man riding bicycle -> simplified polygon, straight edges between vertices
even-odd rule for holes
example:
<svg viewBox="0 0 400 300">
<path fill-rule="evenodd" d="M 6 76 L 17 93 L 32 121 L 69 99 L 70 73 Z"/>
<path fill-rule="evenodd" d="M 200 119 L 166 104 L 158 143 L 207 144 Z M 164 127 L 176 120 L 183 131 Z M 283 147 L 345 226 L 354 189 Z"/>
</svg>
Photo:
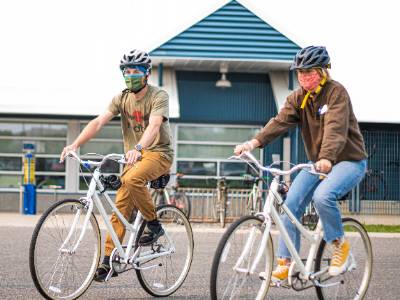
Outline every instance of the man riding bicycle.
<svg viewBox="0 0 400 300">
<path fill-rule="evenodd" d="M 349 96 L 345 88 L 339 83 L 330 78 L 328 70 L 330 66 L 330 58 L 325 47 L 319 46 L 308 46 L 297 53 L 291 66 L 291 70 L 295 70 L 301 87 L 289 95 L 283 107 L 275 118 L 271 119 L 265 127 L 251 140 L 235 147 L 234 153 L 238 155 L 244 151 L 250 151 L 257 147 L 265 146 L 291 127 L 300 126 L 308 159 L 315 163 L 317 171 L 328 174 L 328 178 L 323 180 L 303 170 L 298 174 L 289 190 L 285 203 L 298 220 L 301 216 L 312 199 L 323 224 L 325 241 L 331 244 L 334 250 L 329 270 L 331 276 L 339 275 L 346 270 L 350 249 L 349 242 L 344 237 L 340 212 L 336 201 L 345 195 L 360 182 L 365 173 L 367 156 L 363 138 L 353 111 Z M 275 280 L 283 281 L 287 279 L 291 260 L 291 255 L 281 237 L 278 248 L 278 266 L 272 275 Z M 282 220 L 298 252 L 300 248 L 300 233 L 285 214 Z"/>
<path fill-rule="evenodd" d="M 120 66 L 127 88 L 113 98 L 106 111 L 88 123 L 76 140 L 70 145 L 65 147 L 61 155 L 62 161 L 69 151 L 75 151 L 98 133 L 104 125 L 116 116 L 120 114 L 123 137 L 125 157 L 127 164 L 124 169 L 121 178 L 122 185 L 117 192 L 115 204 L 125 218 L 129 219 L 134 208 L 139 209 L 147 223 L 147 228 L 139 240 L 139 244 L 143 246 L 152 244 L 165 233 L 155 213 L 155 207 L 145 183 L 168 173 L 173 159 L 169 121 L 168 95 L 165 91 L 147 83 L 151 70 L 151 59 L 146 52 L 139 50 L 134 50 L 123 56 Z M 95 277 L 95 281 L 104 281 L 110 271 L 109 261 L 111 253 L 115 247 L 110 234 L 106 234 L 105 251 L 103 262 L 97 270 Z M 125 234 L 125 228 L 114 212 L 111 218 L 111 223 L 121 243 Z M 114 271 L 113 276 L 118 276 Z"/>
</svg>

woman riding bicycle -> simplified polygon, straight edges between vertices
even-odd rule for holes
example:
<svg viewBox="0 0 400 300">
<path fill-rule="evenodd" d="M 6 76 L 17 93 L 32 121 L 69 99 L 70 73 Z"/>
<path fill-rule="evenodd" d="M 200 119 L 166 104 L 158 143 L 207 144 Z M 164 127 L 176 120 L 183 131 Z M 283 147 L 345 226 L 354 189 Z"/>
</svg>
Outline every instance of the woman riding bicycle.
<svg viewBox="0 0 400 300">
<path fill-rule="evenodd" d="M 339 83 L 331 79 L 328 70 L 330 66 L 330 58 L 325 47 L 319 46 L 310 46 L 298 51 L 290 68 L 296 72 L 300 87 L 289 95 L 283 107 L 276 117 L 272 118 L 266 125 L 253 139 L 235 147 L 236 156 L 245 151 L 250 151 L 257 147 L 263 147 L 285 132 L 291 127 L 300 126 L 306 152 L 308 159 L 315 164 L 317 171 L 329 174 L 327 179 L 322 179 L 303 170 L 297 175 L 290 188 L 285 203 L 299 220 L 307 206 L 312 199 L 323 224 L 325 241 L 331 244 L 334 251 L 328 273 L 332 276 L 338 275 L 346 270 L 351 245 L 344 238 L 340 211 L 336 202 L 361 181 L 365 173 L 367 164 L 364 141 L 354 114 L 349 96 L 345 88 Z M 275 280 L 287 280 L 291 259 L 291 255 L 282 238 L 280 238 L 278 248 L 278 265 L 272 274 Z M 285 214 L 281 218 L 298 252 L 300 248 L 300 233 Z"/>
</svg>

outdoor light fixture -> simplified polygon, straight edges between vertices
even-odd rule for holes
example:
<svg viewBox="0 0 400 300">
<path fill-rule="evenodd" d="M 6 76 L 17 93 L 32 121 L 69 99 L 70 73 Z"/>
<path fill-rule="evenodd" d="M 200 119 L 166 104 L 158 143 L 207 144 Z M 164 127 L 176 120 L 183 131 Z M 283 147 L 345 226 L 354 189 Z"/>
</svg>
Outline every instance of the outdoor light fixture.
<svg viewBox="0 0 400 300">
<path fill-rule="evenodd" d="M 216 83 L 216 87 L 221 88 L 230 88 L 232 85 L 230 81 L 226 79 L 226 74 L 228 71 L 228 67 L 226 63 L 221 63 L 220 68 L 221 75 L 221 79 L 219 79 Z"/>
</svg>

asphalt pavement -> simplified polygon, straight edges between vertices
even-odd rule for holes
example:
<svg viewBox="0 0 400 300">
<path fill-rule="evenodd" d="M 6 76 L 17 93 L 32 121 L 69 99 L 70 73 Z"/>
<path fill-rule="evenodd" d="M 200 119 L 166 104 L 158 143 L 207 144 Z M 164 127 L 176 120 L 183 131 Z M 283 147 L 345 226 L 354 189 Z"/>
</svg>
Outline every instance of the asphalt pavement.
<svg viewBox="0 0 400 300">
<path fill-rule="evenodd" d="M 34 226 L 39 216 L 21 216 L 6 214 L 0 214 L 0 235 L 2 254 L 0 260 L 0 299 L 41 299 L 40 295 L 36 290 L 32 281 L 28 265 L 28 249 Z M 400 257 L 399 253 L 400 245 L 400 234 L 371 234 L 371 238 L 374 254 L 373 277 L 366 298 L 375 300 L 382 299 L 388 300 L 393 299 L 400 299 Z M 185 282 L 177 292 L 168 298 L 173 299 L 209 299 L 209 283 L 211 264 L 215 250 L 224 230 L 213 224 L 193 224 L 195 247 L 194 258 L 190 272 Z M 107 284 L 94 282 L 81 299 L 154 299 L 141 288 L 134 272 L 127 272 L 116 278 L 112 278 Z M 282 299 L 317 299 L 315 290 L 311 289 L 298 293 L 291 290 L 282 290 Z"/>
</svg>

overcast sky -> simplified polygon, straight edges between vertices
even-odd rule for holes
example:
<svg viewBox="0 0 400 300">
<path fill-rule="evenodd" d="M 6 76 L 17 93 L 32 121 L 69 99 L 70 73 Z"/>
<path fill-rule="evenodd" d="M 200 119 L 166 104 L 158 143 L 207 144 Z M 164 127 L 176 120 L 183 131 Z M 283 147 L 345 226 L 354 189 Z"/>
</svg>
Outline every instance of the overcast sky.
<svg viewBox="0 0 400 300">
<path fill-rule="evenodd" d="M 103 111 L 113 95 L 125 86 L 118 68 L 119 60 L 123 53 L 134 48 L 141 48 L 150 51 L 205 17 L 229 1 L 223 0 L 148 0 L 144 1 L 132 0 L 111 1 L 79 0 L 60 1 L 54 0 L 15 0 L 0 2 L 0 28 L 1 32 L 0 69 L 0 112 L 22 111 L 33 112 L 37 111 L 91 114 Z M 344 84 L 349 91 L 357 117 L 360 121 L 393 122 L 400 123 L 400 99 L 397 91 L 400 47 L 399 37 L 400 21 L 396 1 L 328 1 L 306 0 L 300 1 L 278 0 L 238 0 L 246 7 L 302 47 L 309 45 L 326 45 L 331 56 L 333 77 Z"/>
</svg>

